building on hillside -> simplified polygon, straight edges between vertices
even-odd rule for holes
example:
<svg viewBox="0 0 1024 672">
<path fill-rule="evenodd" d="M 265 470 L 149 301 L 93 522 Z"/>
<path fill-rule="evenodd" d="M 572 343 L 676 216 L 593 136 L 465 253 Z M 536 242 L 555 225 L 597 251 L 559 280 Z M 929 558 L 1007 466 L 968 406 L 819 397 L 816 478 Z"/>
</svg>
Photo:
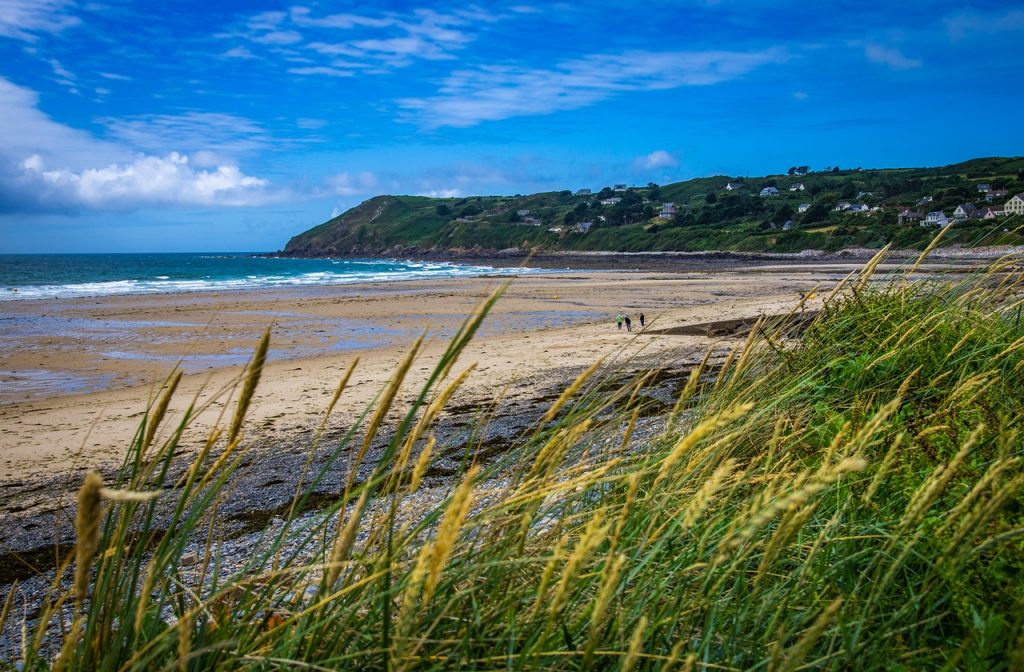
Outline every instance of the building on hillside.
<svg viewBox="0 0 1024 672">
<path fill-rule="evenodd" d="M 942 211 L 930 211 L 926 216 L 924 220 L 922 221 L 921 226 L 945 227 L 950 225 L 952 223 Z"/>
<path fill-rule="evenodd" d="M 783 223 L 782 227 L 782 231 L 788 231 L 792 230 L 793 226 L 793 222 L 792 220 L 788 220 Z"/>
<path fill-rule="evenodd" d="M 738 183 L 729 182 L 725 185 L 724 189 L 728 191 L 733 191 L 741 189 L 742 185 Z"/>
<path fill-rule="evenodd" d="M 989 203 L 1005 198 L 1008 194 L 1008 191 L 1005 189 L 994 189 L 985 194 L 985 201 Z"/>
<path fill-rule="evenodd" d="M 1024 214 L 1024 193 L 1019 193 L 1012 197 L 1004 204 L 1003 209 L 1006 215 L 1015 215 Z"/>
<path fill-rule="evenodd" d="M 805 191 L 805 185 L 799 182 L 795 183 L 789 187 L 789 192 L 800 192 Z"/>
<path fill-rule="evenodd" d="M 549 227 L 547 230 L 548 232 L 560 234 L 564 231 L 564 228 L 560 226 L 557 226 L 553 227 Z"/>
<path fill-rule="evenodd" d="M 588 196 L 592 195 L 592 190 L 588 188 L 580 188 L 575 193 L 576 196 Z"/>
<path fill-rule="evenodd" d="M 525 217 L 531 214 L 531 211 L 528 209 L 517 209 L 516 214 L 520 217 Z"/>
<path fill-rule="evenodd" d="M 933 198 L 932 196 L 925 196 L 918 201 L 917 205 L 920 206 L 926 205 L 932 203 L 934 199 Z"/>
<path fill-rule="evenodd" d="M 600 204 L 604 206 L 612 206 L 620 203 L 622 199 L 618 197 L 612 197 L 610 198 L 604 199 L 600 201 Z"/>
<path fill-rule="evenodd" d="M 852 206 L 851 202 L 845 201 L 840 201 L 834 206 L 833 211 L 836 212 L 844 212 L 849 210 Z"/>
<path fill-rule="evenodd" d="M 627 191 L 627 185 L 623 184 L 615 184 L 613 188 L 613 191 L 618 192 L 623 192 Z"/>
<path fill-rule="evenodd" d="M 802 214 L 806 212 L 810 209 L 811 205 L 810 203 L 803 203 L 798 206 L 798 214 Z"/>
<path fill-rule="evenodd" d="M 921 222 L 925 217 L 924 213 L 917 211 L 913 211 L 908 208 L 905 208 L 898 213 L 898 225 L 911 225 L 916 222 Z"/>
<path fill-rule="evenodd" d="M 986 194 L 990 192 L 991 188 L 990 184 L 986 183 L 980 183 L 976 186 L 977 192 Z"/>
<path fill-rule="evenodd" d="M 658 215 L 659 219 L 672 219 L 676 215 L 677 211 L 676 207 L 674 203 L 664 203 Z"/>
<path fill-rule="evenodd" d="M 965 220 L 979 218 L 981 214 L 977 208 L 972 204 L 961 204 L 954 210 L 953 217 L 954 221 L 963 221 Z"/>
<path fill-rule="evenodd" d="M 574 231 L 581 233 L 588 233 L 593 226 L 593 221 L 586 221 L 584 222 L 580 222 L 575 225 Z"/>
<path fill-rule="evenodd" d="M 858 203 L 854 203 L 850 205 L 847 211 L 851 213 L 865 214 L 871 212 L 871 207 L 865 204 Z"/>
<path fill-rule="evenodd" d="M 779 191 L 776 187 L 772 186 L 768 186 L 763 188 L 760 192 L 760 197 L 771 197 L 780 195 Z"/>
<path fill-rule="evenodd" d="M 991 220 L 1005 215 L 1005 211 L 1000 207 L 990 207 L 983 208 L 982 214 L 982 218 L 987 220 Z"/>
</svg>

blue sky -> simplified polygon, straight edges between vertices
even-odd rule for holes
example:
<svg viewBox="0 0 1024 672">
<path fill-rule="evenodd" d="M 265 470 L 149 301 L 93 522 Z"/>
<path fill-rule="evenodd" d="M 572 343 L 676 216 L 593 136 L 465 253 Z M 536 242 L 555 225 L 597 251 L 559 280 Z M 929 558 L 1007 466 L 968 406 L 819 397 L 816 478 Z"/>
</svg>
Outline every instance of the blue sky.
<svg viewBox="0 0 1024 672">
<path fill-rule="evenodd" d="M 979 156 L 1023 154 L 1024 3 L 735 0 L 558 3 L 346 2 L 45 0 L 0 0 L 0 252 L 191 251 L 267 251 L 282 248 L 288 238 L 377 193 L 446 195 L 507 194 L 630 183 L 666 182 L 713 174 L 750 175 L 784 172 L 790 165 L 879 167 L 941 165 Z"/>
</svg>

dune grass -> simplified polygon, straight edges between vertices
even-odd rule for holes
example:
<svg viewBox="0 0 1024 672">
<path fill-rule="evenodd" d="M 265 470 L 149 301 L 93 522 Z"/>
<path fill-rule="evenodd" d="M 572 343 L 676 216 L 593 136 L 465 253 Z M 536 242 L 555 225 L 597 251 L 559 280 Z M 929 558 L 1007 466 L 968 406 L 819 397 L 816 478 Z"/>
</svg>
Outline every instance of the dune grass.
<svg viewBox="0 0 1024 672">
<path fill-rule="evenodd" d="M 174 451 L 191 423 L 189 413 L 174 427 L 161 427 L 176 377 L 144 418 L 118 481 L 107 487 L 90 475 L 79 494 L 77 550 L 60 571 L 49 607 L 5 666 L 27 670 L 374 669 L 710 669 L 1023 669 L 1024 661 L 1024 516 L 1021 426 L 1024 408 L 1024 331 L 1020 269 L 1010 259 L 956 281 L 911 280 L 908 273 L 868 284 L 879 258 L 827 296 L 823 310 L 798 340 L 789 320 L 762 321 L 721 367 L 700 366 L 692 372 L 662 433 L 631 441 L 650 375 L 608 376 L 599 365 L 586 370 L 506 455 L 487 465 L 467 454 L 464 472 L 436 502 L 407 516 L 437 446 L 430 427 L 470 370 L 459 357 L 500 291 L 467 320 L 416 399 L 394 423 L 395 398 L 420 347 L 417 341 L 385 390 L 326 458 L 361 463 L 378 434 L 389 440 L 370 477 L 337 484 L 337 503 L 314 517 L 291 515 L 236 572 L 220 570 L 217 505 L 245 450 L 244 418 L 268 348 L 264 338 L 240 388 L 237 407 L 178 483 L 168 483 Z M 161 499 L 173 500 L 172 531 L 161 534 L 152 520 Z M 205 539 L 205 550 L 194 564 L 181 562 L 186 546 Z M 312 463 L 306 484 L 317 483 L 328 469 Z M 10 599 L 0 620 L 20 618 Z"/>
</svg>

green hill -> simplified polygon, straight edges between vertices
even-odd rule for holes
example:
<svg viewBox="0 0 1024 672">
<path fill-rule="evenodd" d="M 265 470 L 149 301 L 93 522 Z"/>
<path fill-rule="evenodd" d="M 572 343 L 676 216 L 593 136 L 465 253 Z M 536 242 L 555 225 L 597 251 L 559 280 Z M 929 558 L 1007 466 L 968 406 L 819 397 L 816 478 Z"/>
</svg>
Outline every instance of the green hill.
<svg viewBox="0 0 1024 672">
<path fill-rule="evenodd" d="M 837 250 L 846 247 L 880 247 L 891 241 L 897 247 L 919 247 L 934 236 L 935 229 L 914 219 L 900 224 L 899 212 L 906 209 L 917 212 L 943 211 L 950 219 L 959 205 L 1000 208 L 1013 195 L 1024 191 L 1024 157 L 974 159 L 950 166 L 931 168 L 802 171 L 795 167 L 786 174 L 751 177 L 713 176 L 669 184 L 613 189 L 609 186 L 593 193 L 551 192 L 522 196 L 481 196 L 462 198 L 434 198 L 410 196 L 377 196 L 289 240 L 283 253 L 297 256 L 330 256 L 489 254 L 534 249 L 549 251 L 703 251 L 707 250 L 793 252 L 808 249 Z M 944 244 L 999 245 L 1024 243 L 1018 228 L 1024 220 L 1019 216 L 977 217 L 958 222 L 944 239 Z M 988 195 L 978 189 L 982 184 L 1006 195 Z M 665 203 L 674 204 L 675 214 L 660 214 Z M 761 196 L 761 189 L 776 187 L 779 195 Z M 855 210 L 842 210 L 843 204 L 856 206 Z"/>
</svg>

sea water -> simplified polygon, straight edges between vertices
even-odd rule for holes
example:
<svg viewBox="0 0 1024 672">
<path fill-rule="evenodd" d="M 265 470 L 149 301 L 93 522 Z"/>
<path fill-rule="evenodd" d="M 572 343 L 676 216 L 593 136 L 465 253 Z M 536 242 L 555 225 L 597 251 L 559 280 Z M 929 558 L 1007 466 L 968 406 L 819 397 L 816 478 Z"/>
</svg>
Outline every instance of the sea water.
<svg viewBox="0 0 1024 672">
<path fill-rule="evenodd" d="M 377 282 L 533 272 L 522 268 L 495 268 L 484 265 L 469 265 L 444 262 L 376 259 L 308 259 L 252 255 L 239 253 L 163 253 L 159 254 L 46 254 L 0 255 L 0 300 L 13 300 L 178 292 L 216 291 Z"/>
</svg>

